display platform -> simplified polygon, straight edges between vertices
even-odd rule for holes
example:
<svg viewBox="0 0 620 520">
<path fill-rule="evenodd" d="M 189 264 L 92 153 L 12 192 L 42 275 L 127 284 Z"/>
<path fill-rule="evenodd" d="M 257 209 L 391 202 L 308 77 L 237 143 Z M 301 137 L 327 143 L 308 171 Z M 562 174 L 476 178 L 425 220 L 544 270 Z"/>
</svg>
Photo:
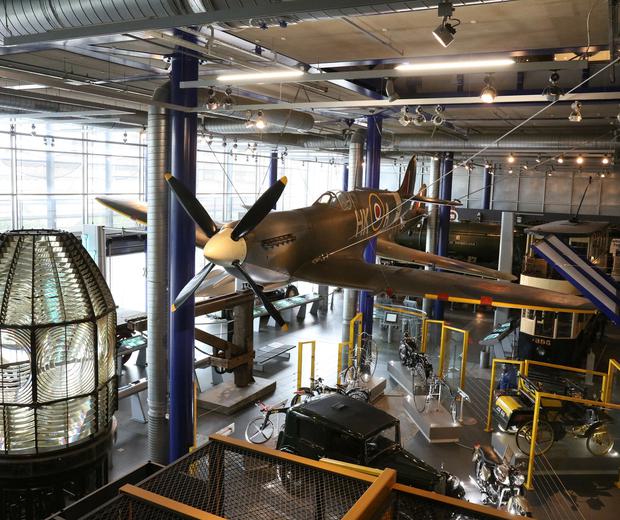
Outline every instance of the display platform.
<svg viewBox="0 0 620 520">
<path fill-rule="evenodd" d="M 371 377 L 368 382 L 364 383 L 364 387 L 369 393 L 369 401 L 372 403 L 378 399 L 384 394 L 387 382 L 385 378 L 381 377 Z"/>
<path fill-rule="evenodd" d="M 413 395 L 413 383 L 412 374 L 410 370 L 402 365 L 402 363 L 393 360 L 388 362 L 388 366 L 387 367 L 389 376 L 404 390 L 410 395 Z"/>
<path fill-rule="evenodd" d="M 432 403 L 428 409 L 421 413 L 416 409 L 415 404 L 411 395 L 406 395 L 403 402 L 405 411 L 429 443 L 449 443 L 458 442 L 461 428 L 461 424 L 453 421 L 449 412 L 440 404 Z"/>
<path fill-rule="evenodd" d="M 230 415 L 241 409 L 274 392 L 276 386 L 276 382 L 262 378 L 254 377 L 255 381 L 247 386 L 242 388 L 236 387 L 233 381 L 226 381 L 214 386 L 210 389 L 199 394 L 197 399 L 197 403 L 200 408 L 217 412 L 226 415 Z"/>
<path fill-rule="evenodd" d="M 585 439 L 568 436 L 563 439 L 554 443 L 550 450 L 545 453 L 541 463 L 537 463 L 538 456 L 535 460 L 535 474 L 579 475 L 608 474 L 618 475 L 619 459 L 614 448 L 606 456 L 594 456 L 587 450 Z M 515 435 L 495 431 L 492 436 L 492 446 L 501 458 L 506 457 L 511 464 L 523 463 L 528 465 L 528 456 L 519 450 L 516 444 Z"/>
</svg>

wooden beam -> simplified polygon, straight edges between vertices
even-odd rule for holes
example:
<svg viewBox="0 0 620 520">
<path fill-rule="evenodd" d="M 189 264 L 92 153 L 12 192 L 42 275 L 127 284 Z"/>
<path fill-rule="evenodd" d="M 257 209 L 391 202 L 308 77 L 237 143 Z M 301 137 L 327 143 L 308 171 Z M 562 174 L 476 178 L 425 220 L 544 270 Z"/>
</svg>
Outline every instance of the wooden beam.
<svg viewBox="0 0 620 520">
<path fill-rule="evenodd" d="M 233 369 L 242 365 L 252 363 L 254 356 L 254 351 L 229 358 L 222 358 L 215 356 L 210 356 L 210 365 L 220 368 L 227 369 Z"/>
<path fill-rule="evenodd" d="M 371 485 L 342 518 L 342 520 L 372 520 L 383 517 L 381 516 L 386 510 L 389 503 L 391 490 L 396 481 L 396 471 L 386 467 Z"/>
<path fill-rule="evenodd" d="M 254 302 L 254 294 L 250 291 L 244 291 L 216 297 L 210 298 L 206 300 L 195 303 L 195 315 L 198 316 L 227 309 L 231 309 L 235 306 Z"/>
<path fill-rule="evenodd" d="M 195 332 L 195 339 L 201 342 L 211 346 L 219 350 L 223 351 L 227 351 L 232 348 L 233 344 L 219 337 L 202 330 L 196 327 Z"/>
<path fill-rule="evenodd" d="M 146 490 L 130 484 L 125 484 L 120 488 L 120 492 L 141 502 L 163 510 L 177 514 L 184 518 L 203 520 L 223 520 L 222 517 L 217 516 L 177 501 Z"/>
</svg>

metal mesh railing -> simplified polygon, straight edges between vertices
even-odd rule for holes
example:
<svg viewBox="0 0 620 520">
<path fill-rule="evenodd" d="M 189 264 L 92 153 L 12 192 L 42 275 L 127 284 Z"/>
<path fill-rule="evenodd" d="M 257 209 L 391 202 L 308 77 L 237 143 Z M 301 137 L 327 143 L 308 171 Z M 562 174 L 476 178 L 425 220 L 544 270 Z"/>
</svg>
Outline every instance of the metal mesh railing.
<svg viewBox="0 0 620 520">
<path fill-rule="evenodd" d="M 139 487 L 156 494 L 227 519 L 279 519 L 312 520 L 319 518 L 334 520 L 342 518 L 369 487 L 369 482 L 348 477 L 236 446 L 213 441 L 146 480 Z M 119 513 L 128 512 L 133 500 L 115 501 L 106 508 L 89 516 L 89 520 L 105 520 L 109 518 L 148 518 L 134 515 L 117 516 Z M 113 508 L 117 512 L 115 517 L 109 512 Z M 163 520 L 177 516 L 161 516 Z"/>
<path fill-rule="evenodd" d="M 101 508 L 97 509 L 85 516 L 81 517 L 81 520 L 139 520 L 143 519 L 154 520 L 177 520 L 185 517 L 179 514 L 173 513 L 145 503 L 131 497 L 125 496 L 118 497 Z"/>
<path fill-rule="evenodd" d="M 488 514 L 451 505 L 418 495 L 396 490 L 393 490 L 391 497 L 391 514 L 389 518 L 395 520 L 417 520 L 422 519 L 445 520 L 497 520 L 498 515 L 495 515 L 493 510 L 489 510 Z"/>
</svg>

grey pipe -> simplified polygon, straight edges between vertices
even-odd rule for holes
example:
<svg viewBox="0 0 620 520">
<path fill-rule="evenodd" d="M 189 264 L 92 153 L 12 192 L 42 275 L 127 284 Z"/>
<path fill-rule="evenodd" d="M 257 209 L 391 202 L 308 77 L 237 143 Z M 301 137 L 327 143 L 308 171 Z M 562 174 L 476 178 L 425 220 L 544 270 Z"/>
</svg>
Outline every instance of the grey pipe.
<svg viewBox="0 0 620 520">
<path fill-rule="evenodd" d="M 255 8 L 262 3 L 265 15 L 249 19 L 241 14 L 237 20 L 231 20 L 221 25 L 231 28 L 241 28 L 271 26 L 277 26 L 283 22 L 294 24 L 302 21 L 337 17 L 397 13 L 407 9 L 432 9 L 425 0 L 394 0 L 388 3 L 362 2 L 354 8 L 338 8 L 336 1 L 330 9 L 313 9 L 307 7 L 299 12 L 281 13 L 280 1 L 254 0 L 236 0 L 231 8 L 231 0 L 96 0 L 4 0 L 0 6 L 0 33 L 2 37 L 45 33 L 52 30 L 92 26 L 114 23 L 148 19 L 154 22 L 158 19 L 181 14 L 197 14 L 212 11 L 225 11 L 234 9 L 242 13 L 244 7 Z M 460 4 L 478 4 L 480 0 L 462 0 Z M 152 28 L 161 28 L 161 24 L 154 23 Z"/>
<path fill-rule="evenodd" d="M 428 223 L 426 233 L 426 252 L 436 254 L 437 245 L 438 205 L 431 205 L 428 209 Z M 427 188 L 427 196 L 431 198 L 438 198 L 440 170 L 440 164 L 439 160 L 431 160 L 430 176 Z M 432 306 L 432 300 L 424 298 L 423 301 L 423 309 L 430 318 Z M 424 270 L 432 270 L 432 266 L 426 266 Z"/>
<path fill-rule="evenodd" d="M 348 186 L 352 189 L 357 189 L 362 187 L 363 173 L 363 168 L 362 164 L 364 157 L 364 148 L 366 131 L 358 129 L 354 133 L 349 144 L 349 180 Z M 358 299 L 358 291 L 351 289 L 344 289 L 343 296 L 342 338 L 343 343 L 349 341 L 350 329 L 350 322 L 356 314 L 356 306 Z M 346 367 L 339 367 L 340 371 Z"/>
<path fill-rule="evenodd" d="M 168 378 L 168 282 L 168 226 L 169 194 L 164 177 L 168 163 L 168 152 L 170 148 L 168 120 L 166 110 L 155 105 L 150 105 L 148 113 L 147 140 L 147 198 L 148 202 L 147 227 L 147 317 L 148 329 L 147 368 L 148 388 L 147 392 L 148 406 L 148 439 L 149 459 L 160 464 L 168 464 L 168 422 L 166 417 L 168 394 L 167 384 Z M 168 102 L 169 97 L 169 82 L 155 89 L 152 100 Z"/>
<path fill-rule="evenodd" d="M 272 111 L 265 111 L 261 116 L 266 125 L 266 131 L 273 132 L 274 130 L 303 131 L 308 131 L 312 129 L 314 125 L 314 117 L 310 114 L 298 111 L 284 110 L 274 110 Z M 217 118 L 204 120 L 203 127 L 207 131 L 219 134 L 252 134 L 256 133 L 256 128 L 252 127 L 246 127 L 246 121 L 256 119 L 256 113 L 240 112 L 233 112 L 226 115 L 235 119 L 229 119 Z"/>
<path fill-rule="evenodd" d="M 579 139 L 568 136 L 509 136 L 496 143 L 494 142 L 501 136 L 474 136 L 464 139 L 443 136 L 429 137 L 423 137 L 408 135 L 395 135 L 392 144 L 393 149 L 405 151 L 451 151 L 456 152 L 473 151 L 488 147 L 490 152 L 496 150 L 513 151 L 526 150 L 560 152 L 568 149 L 575 150 L 593 150 L 608 151 L 620 148 L 620 142 L 609 140 L 589 140 L 585 137 Z"/>
</svg>

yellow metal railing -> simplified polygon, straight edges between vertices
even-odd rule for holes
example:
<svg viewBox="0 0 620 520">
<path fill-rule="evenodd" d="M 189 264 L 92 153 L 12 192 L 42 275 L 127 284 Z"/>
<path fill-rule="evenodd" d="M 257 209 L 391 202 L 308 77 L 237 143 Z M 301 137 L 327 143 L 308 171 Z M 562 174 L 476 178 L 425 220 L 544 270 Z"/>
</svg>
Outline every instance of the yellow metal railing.
<svg viewBox="0 0 620 520">
<path fill-rule="evenodd" d="M 523 361 L 503 359 L 494 358 L 492 364 L 490 386 L 489 392 L 488 407 L 487 420 L 485 430 L 487 432 L 493 432 L 492 423 L 492 410 L 494 394 L 495 384 L 495 380 L 496 368 L 497 364 L 511 364 L 519 366 L 519 371 L 522 372 L 524 363 Z M 519 384 L 520 386 L 520 379 Z"/>
<path fill-rule="evenodd" d="M 316 345 L 316 341 L 313 340 L 309 341 L 302 341 L 298 342 L 298 352 L 297 375 L 297 389 L 301 388 L 302 384 L 303 353 L 305 345 L 309 345 L 311 348 L 310 375 L 311 380 L 315 378 L 315 367 Z"/>
<path fill-rule="evenodd" d="M 610 402 L 612 398 L 613 379 L 616 371 L 620 371 L 620 363 L 614 359 L 610 359 L 608 368 L 607 377 L 607 382 L 604 394 L 602 400 L 605 402 Z"/>
<path fill-rule="evenodd" d="M 446 321 L 440 320 L 425 319 L 423 323 L 422 332 L 422 342 L 420 350 L 422 353 L 426 353 L 427 349 L 428 337 L 428 324 L 439 324 L 443 327 Z"/>
<path fill-rule="evenodd" d="M 541 404 L 542 399 L 550 399 L 576 403 L 588 406 L 599 407 L 603 407 L 614 410 L 620 410 L 620 404 L 604 403 L 597 401 L 567 396 L 544 392 L 536 391 L 535 394 L 534 412 L 529 456 L 527 478 L 525 485 L 526 489 L 533 490 L 533 475 L 534 467 L 535 447 L 537 438 Z"/>
</svg>

